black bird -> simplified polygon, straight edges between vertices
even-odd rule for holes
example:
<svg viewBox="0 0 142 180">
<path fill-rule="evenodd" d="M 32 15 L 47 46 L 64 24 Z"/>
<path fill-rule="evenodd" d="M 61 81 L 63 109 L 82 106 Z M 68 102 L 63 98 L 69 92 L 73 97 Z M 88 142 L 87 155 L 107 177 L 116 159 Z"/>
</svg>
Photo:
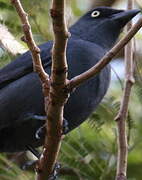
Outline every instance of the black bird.
<svg viewBox="0 0 142 180">
<path fill-rule="evenodd" d="M 31 55 L 29 51 L 24 54 L 0 70 L 0 152 L 14 152 L 28 150 L 27 146 L 37 147 L 43 144 L 43 138 L 37 139 L 35 135 L 38 129 L 46 123 L 42 119 L 45 115 L 43 98 L 41 84 L 37 74 L 33 71 Z M 68 77 L 69 79 L 86 71 L 98 62 L 103 56 L 115 43 L 124 25 L 136 15 L 140 10 L 130 10 L 128 11 L 118 10 L 106 7 L 99 7 L 88 12 L 78 20 L 75 24 L 70 27 L 71 36 L 68 43 L 67 50 L 67 58 L 69 69 Z M 65 107 L 64 113 L 64 117 L 68 123 L 68 131 L 70 131 L 78 126 L 88 118 L 90 114 L 94 111 L 105 95 L 109 85 L 110 79 L 110 66 L 108 65 L 95 77 L 87 81 L 77 88 L 71 95 Z M 40 45 L 42 62 L 46 71 L 50 74 L 51 66 L 51 50 L 53 42 L 49 41 L 47 43 Z"/>
</svg>

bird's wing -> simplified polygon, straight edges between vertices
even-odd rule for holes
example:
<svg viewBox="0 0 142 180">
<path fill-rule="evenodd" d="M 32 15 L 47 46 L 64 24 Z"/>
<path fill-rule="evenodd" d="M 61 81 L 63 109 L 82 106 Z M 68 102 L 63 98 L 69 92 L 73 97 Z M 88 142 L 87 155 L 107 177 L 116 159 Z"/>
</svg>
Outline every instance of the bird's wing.
<svg viewBox="0 0 142 180">
<path fill-rule="evenodd" d="M 9 64 L 0 70 L 0 89 L 4 87 L 10 83 L 29 73 L 33 72 L 33 67 L 32 62 L 31 53 L 28 51 L 21 56 L 17 58 L 17 59 L 13 61 Z M 50 42 L 43 44 L 40 46 L 39 46 L 41 50 L 41 56 L 42 62 L 44 67 L 51 66 L 51 53 L 50 53 L 52 46 L 52 41 L 48 41 Z"/>
</svg>

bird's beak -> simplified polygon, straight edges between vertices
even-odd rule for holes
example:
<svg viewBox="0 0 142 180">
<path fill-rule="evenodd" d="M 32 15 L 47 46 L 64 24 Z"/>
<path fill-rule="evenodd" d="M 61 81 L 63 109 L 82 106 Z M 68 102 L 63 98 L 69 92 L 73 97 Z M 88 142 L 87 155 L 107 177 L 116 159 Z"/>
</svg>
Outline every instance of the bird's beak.
<svg viewBox="0 0 142 180">
<path fill-rule="evenodd" d="M 133 9 L 135 10 L 130 10 L 122 11 L 117 13 L 112 16 L 112 20 L 119 23 L 123 26 L 135 16 L 141 11 L 137 9 Z"/>
</svg>

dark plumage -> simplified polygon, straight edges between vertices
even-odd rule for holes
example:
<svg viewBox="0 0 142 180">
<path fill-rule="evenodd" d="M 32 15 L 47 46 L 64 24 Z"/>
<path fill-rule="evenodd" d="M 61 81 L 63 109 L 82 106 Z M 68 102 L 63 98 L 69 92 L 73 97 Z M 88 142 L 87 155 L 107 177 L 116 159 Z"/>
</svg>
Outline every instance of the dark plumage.
<svg viewBox="0 0 142 180">
<path fill-rule="evenodd" d="M 27 149 L 26 146 L 31 145 L 35 147 L 42 145 L 43 139 L 38 140 L 34 137 L 36 132 L 44 123 L 44 121 L 32 119 L 32 115 L 45 115 L 43 102 L 43 98 L 40 81 L 37 74 L 33 72 L 32 63 L 30 52 L 27 52 L 5 67 L 0 70 L 0 152 L 9 152 L 22 151 Z M 69 73 L 68 77 L 69 79 L 87 70 L 99 61 L 106 52 L 108 50 L 113 46 L 125 24 L 136 15 L 140 11 L 136 10 L 126 11 L 113 9 L 105 7 L 100 7 L 88 12 L 75 23 L 70 29 L 72 35 L 69 40 L 67 48 L 67 57 L 69 68 Z M 69 127 L 69 131 L 80 125 L 96 108 L 106 93 L 110 80 L 110 67 L 108 64 L 96 77 L 92 78 L 84 83 L 73 92 L 65 106 L 64 117 L 68 122 Z M 52 40 L 40 46 L 41 51 L 41 56 L 44 67 L 50 75 L 51 63 L 51 56 Z"/>
</svg>

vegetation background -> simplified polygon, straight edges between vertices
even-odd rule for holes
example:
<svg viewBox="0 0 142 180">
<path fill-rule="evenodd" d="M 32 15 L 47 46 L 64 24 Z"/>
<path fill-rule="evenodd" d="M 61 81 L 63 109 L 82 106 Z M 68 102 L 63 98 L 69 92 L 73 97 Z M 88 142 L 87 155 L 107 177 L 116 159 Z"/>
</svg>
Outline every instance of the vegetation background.
<svg viewBox="0 0 142 180">
<path fill-rule="evenodd" d="M 97 109 L 97 111 L 93 113 L 86 123 L 66 136 L 63 142 L 60 157 L 60 161 L 63 167 L 65 167 L 59 179 L 66 180 L 112 180 L 114 179 L 116 167 L 116 145 L 117 147 L 116 136 L 117 131 L 114 119 L 118 111 L 122 95 L 122 87 L 124 74 L 123 51 L 116 57 L 114 64 L 112 62 L 113 70 L 122 72 L 116 75 L 120 77 L 117 79 L 113 72 L 112 81 L 109 91 L 100 105 Z M 136 44 L 135 56 L 136 60 L 136 81 L 131 96 L 131 101 L 129 106 L 128 127 L 129 152 L 128 161 L 128 180 L 142 180 L 142 112 L 142 73 L 142 61 L 141 63 L 142 56 L 141 51 L 142 53 L 142 35 L 140 31 L 136 36 L 135 44 Z M 21 25 L 18 17 L 14 9 L 11 5 L 9 0 L 0 0 L 0 65 L 1 67 L 16 58 L 16 56 L 24 52 L 27 48 L 23 42 L 20 39 L 22 35 Z M 21 0 L 22 4 L 29 15 L 30 22 L 32 27 L 34 37 L 37 43 L 40 44 L 49 40 L 52 39 L 52 35 L 51 20 L 49 14 L 51 0 L 42 0 L 38 1 L 34 0 Z M 32 168 L 27 171 L 24 171 L 20 169 L 27 160 L 35 159 L 30 153 L 5 154 L 0 154 L 0 180 L 34 180 L 34 172 Z M 88 10 L 96 6 L 112 6 L 116 8 L 126 8 L 126 1 L 114 0 L 67 0 L 67 9 L 66 13 L 68 25 L 72 24 L 77 19 Z M 142 8 L 142 0 L 137 0 L 135 4 L 137 8 Z M 2 32 L 7 29 L 4 28 L 9 28 L 7 34 Z M 19 44 L 15 47 L 13 43 L 17 43 L 18 40 Z M 17 46 L 16 53 L 13 49 Z M 16 38 L 14 39 L 10 36 L 12 35 Z M 124 32 L 120 35 L 123 36 Z"/>
</svg>

